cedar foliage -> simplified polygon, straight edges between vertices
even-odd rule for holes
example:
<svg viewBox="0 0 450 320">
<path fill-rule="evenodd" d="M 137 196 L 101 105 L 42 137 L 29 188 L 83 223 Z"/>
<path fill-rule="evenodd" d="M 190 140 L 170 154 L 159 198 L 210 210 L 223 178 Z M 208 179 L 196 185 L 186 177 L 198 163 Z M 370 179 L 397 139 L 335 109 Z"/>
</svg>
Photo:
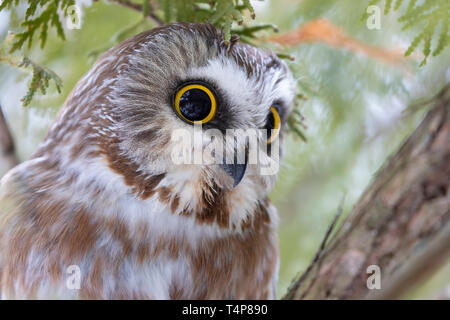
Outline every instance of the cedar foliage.
<svg viewBox="0 0 450 320">
<path fill-rule="evenodd" d="M 386 15 L 393 11 L 398 11 L 402 6 L 406 8 L 397 20 L 403 25 L 402 29 L 407 30 L 413 27 L 420 27 L 422 31 L 416 35 L 414 39 L 405 53 L 405 56 L 409 56 L 423 41 L 423 50 L 424 58 L 421 63 L 421 66 L 425 65 L 430 54 L 436 56 L 442 52 L 450 43 L 449 27 L 450 15 L 450 0 L 425 0 L 421 1 L 415 0 L 384 0 L 384 13 Z M 369 5 L 375 5 L 380 4 L 383 0 L 371 0 Z M 434 49 L 431 48 L 433 39 L 437 39 Z"/>
<path fill-rule="evenodd" d="M 52 80 L 58 93 L 61 93 L 62 81 L 56 73 L 49 69 L 36 63 L 26 56 L 22 56 L 12 55 L 7 52 L 9 48 L 13 46 L 12 44 L 17 35 L 10 33 L 0 46 L 0 63 L 6 64 L 16 68 L 23 69 L 30 72 L 33 75 L 29 84 L 27 92 L 21 100 L 24 107 L 28 106 L 31 102 L 35 94 L 39 91 L 45 96 Z"/>
<path fill-rule="evenodd" d="M 244 11 L 249 11 L 254 20 L 254 10 L 249 0 L 223 0 L 219 1 L 191 0 L 182 1 L 172 0 L 157 0 L 158 13 L 153 11 L 153 1 L 145 0 L 136 1 L 124 0 L 110 0 L 116 3 L 129 8 L 142 11 L 144 17 L 150 18 L 156 25 L 176 21 L 209 22 L 224 31 L 225 37 L 228 41 L 232 33 L 231 29 L 233 22 L 242 25 Z M 49 29 L 54 28 L 58 37 L 65 41 L 65 34 L 61 18 L 69 15 L 68 9 L 75 4 L 75 0 L 3 0 L 0 4 L 0 11 L 7 9 L 13 9 L 23 2 L 28 6 L 21 26 L 25 29 L 22 32 L 15 34 L 13 42 L 8 41 L 9 54 L 22 50 L 26 43 L 29 49 L 36 37 L 40 40 L 40 47 L 44 48 L 48 35 Z M 51 80 L 53 80 L 59 93 L 62 84 L 60 78 L 52 71 L 33 62 L 27 56 L 21 56 L 22 63 L 10 63 L 17 58 L 2 54 L 0 61 L 16 67 L 29 68 L 32 73 L 32 79 L 28 87 L 28 92 L 22 100 L 24 107 L 28 105 L 37 91 L 45 95 Z M 245 32 L 247 37 L 254 37 L 254 32 L 267 28 L 272 28 L 272 25 L 265 25 L 254 28 L 241 28 L 235 32 Z M 126 35 L 135 29 L 136 25 L 130 30 L 123 30 L 118 33 L 117 40 L 122 40 L 120 35 Z M 7 47 L 4 42 L 2 48 Z"/>
<path fill-rule="evenodd" d="M 54 27 L 56 30 L 58 36 L 63 40 L 65 40 L 64 30 L 58 13 L 62 11 L 64 16 L 67 16 L 69 7 L 75 4 L 75 0 L 27 0 L 28 5 L 22 25 L 25 29 L 25 31 L 15 35 L 16 40 L 11 47 L 10 52 L 13 52 L 22 48 L 25 42 L 27 42 L 29 47 L 31 47 L 35 34 L 39 32 L 40 45 L 42 49 L 45 45 L 48 33 L 49 26 Z M 10 9 L 14 6 L 18 6 L 20 1 L 21 0 L 4 0 L 0 5 L 0 12 L 4 9 Z"/>
</svg>

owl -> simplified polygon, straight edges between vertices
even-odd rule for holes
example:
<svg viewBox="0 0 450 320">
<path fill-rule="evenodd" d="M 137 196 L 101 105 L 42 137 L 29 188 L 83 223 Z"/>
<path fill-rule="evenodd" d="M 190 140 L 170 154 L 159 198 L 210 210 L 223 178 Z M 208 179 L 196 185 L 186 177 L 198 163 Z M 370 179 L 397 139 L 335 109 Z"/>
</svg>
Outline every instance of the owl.
<svg viewBox="0 0 450 320">
<path fill-rule="evenodd" d="M 0 293 L 2 298 L 41 299 L 275 299 L 279 257 L 277 230 L 278 215 L 268 196 L 278 174 L 261 174 L 260 162 L 250 163 L 246 157 L 244 163 L 174 163 L 173 150 L 183 142 L 173 139 L 173 132 L 182 129 L 189 132 L 200 123 L 202 131 L 223 133 L 230 129 L 268 129 L 266 155 L 270 156 L 272 142 L 284 140 L 287 119 L 292 109 L 295 95 L 295 83 L 287 65 L 273 54 L 240 42 L 236 38 L 226 41 L 221 31 L 208 24 L 176 23 L 144 32 L 119 44 L 104 54 L 75 86 L 43 141 L 29 160 L 12 169 L 2 179 L 0 192 Z M 226 149 L 247 148 L 247 143 L 224 144 Z"/>
</svg>

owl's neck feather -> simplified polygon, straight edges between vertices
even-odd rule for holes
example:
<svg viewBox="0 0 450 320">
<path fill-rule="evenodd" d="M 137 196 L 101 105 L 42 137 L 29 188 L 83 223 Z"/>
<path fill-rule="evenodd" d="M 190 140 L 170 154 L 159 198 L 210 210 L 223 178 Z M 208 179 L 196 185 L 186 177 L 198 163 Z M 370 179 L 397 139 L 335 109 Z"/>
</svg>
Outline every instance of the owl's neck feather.
<svg viewBox="0 0 450 320">
<path fill-rule="evenodd" d="M 160 225 L 159 221 L 164 221 L 165 228 L 170 225 L 169 221 L 175 217 L 177 227 L 180 221 L 185 223 L 185 228 L 190 228 L 194 225 L 199 228 L 199 234 L 218 234 L 241 233 L 250 228 L 255 218 L 254 212 L 261 206 L 268 206 L 267 197 L 261 198 L 252 182 L 244 179 L 237 189 L 229 190 L 220 189 L 214 182 L 206 182 L 200 174 L 196 176 L 184 175 L 182 179 L 177 172 L 148 175 L 137 174 L 137 167 L 130 161 L 120 157 L 114 151 L 114 144 L 109 144 L 108 153 L 89 144 L 84 145 L 83 152 L 75 157 L 73 149 L 79 145 L 66 145 L 32 160 L 32 172 L 41 172 L 30 179 L 38 195 L 42 189 L 49 192 L 72 203 L 91 208 L 94 213 L 101 212 L 104 217 L 113 216 L 135 228 L 142 222 L 153 226 Z M 276 221 L 276 214 L 269 218 Z M 179 232 L 178 226 L 173 232 Z M 78 139 L 73 136 L 73 142 Z M 43 185 L 43 180 L 49 183 Z"/>
</svg>

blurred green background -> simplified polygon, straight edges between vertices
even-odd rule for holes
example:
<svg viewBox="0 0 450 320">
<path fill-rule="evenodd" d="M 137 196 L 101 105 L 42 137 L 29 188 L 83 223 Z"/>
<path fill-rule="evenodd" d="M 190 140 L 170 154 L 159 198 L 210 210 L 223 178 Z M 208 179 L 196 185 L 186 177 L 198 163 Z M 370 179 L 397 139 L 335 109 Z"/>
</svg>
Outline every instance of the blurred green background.
<svg viewBox="0 0 450 320">
<path fill-rule="evenodd" d="M 279 175 L 279 180 L 271 196 L 280 213 L 280 231 L 281 263 L 278 294 L 282 296 L 293 278 L 308 266 L 342 198 L 345 193 L 344 214 L 349 211 L 381 165 L 399 146 L 418 124 L 425 110 L 408 108 L 411 104 L 436 94 L 450 79 L 450 51 L 448 47 L 439 57 L 431 58 L 424 67 L 419 67 L 421 57 L 406 58 L 402 66 L 389 64 L 362 54 L 332 47 L 323 43 L 303 43 L 284 50 L 295 57 L 295 61 L 289 63 L 301 85 L 300 89 L 309 99 L 299 101 L 308 126 L 306 131 L 307 143 L 294 136 L 288 138 L 283 166 Z M 45 96 L 37 95 L 27 108 L 22 107 L 20 100 L 26 93 L 30 75 L 0 63 L 0 102 L 15 140 L 18 157 L 25 161 L 36 148 L 69 93 L 81 76 L 89 70 L 95 60 L 92 50 L 102 52 L 115 44 L 114 36 L 128 28 L 127 36 L 152 27 L 150 22 L 131 29 L 143 16 L 139 13 L 110 3 L 85 0 L 76 2 L 85 7 L 81 30 L 66 30 L 67 41 L 63 42 L 52 32 L 43 51 L 36 44 L 26 52 L 36 62 L 54 70 L 64 81 L 63 93 L 58 94 L 54 88 Z M 319 18 L 325 18 L 353 38 L 367 44 L 404 52 L 419 31 L 413 28 L 405 33 L 397 21 L 399 12 L 381 16 L 381 29 L 369 30 L 361 19 L 368 1 L 344 0 L 269 0 L 252 2 L 256 10 L 256 22 L 269 22 L 278 25 L 281 33 L 298 28 L 301 24 Z M 407 298 L 433 298 L 450 291 L 450 266 L 446 266 L 422 287 L 408 294 Z M 25 9 L 20 8 L 12 12 L 0 12 L 0 42 L 5 38 L 8 30 L 17 31 Z M 0 166 L 0 176 L 5 172 Z M 275 45 L 266 45 L 279 50 Z"/>
</svg>

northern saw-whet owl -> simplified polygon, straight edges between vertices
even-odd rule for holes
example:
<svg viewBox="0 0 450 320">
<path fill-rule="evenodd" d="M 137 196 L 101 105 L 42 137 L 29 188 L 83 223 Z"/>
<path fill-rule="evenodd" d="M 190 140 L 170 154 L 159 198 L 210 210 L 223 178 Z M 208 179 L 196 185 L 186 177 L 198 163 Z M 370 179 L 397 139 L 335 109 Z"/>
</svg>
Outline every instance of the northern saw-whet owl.
<svg viewBox="0 0 450 320">
<path fill-rule="evenodd" d="M 7 173 L 1 181 L 0 238 L 0 292 L 2 298 L 135 299 L 269 299 L 275 297 L 279 260 L 277 234 L 278 215 L 268 196 L 277 175 L 261 175 L 258 164 L 176 164 L 170 159 L 174 144 L 171 133 L 180 128 L 191 130 L 193 123 L 202 123 L 202 128 L 219 130 L 257 128 L 280 129 L 276 139 L 282 140 L 295 95 L 295 83 L 285 63 L 274 55 L 233 39 L 225 42 L 221 32 L 206 24 L 176 23 L 142 33 L 116 46 L 103 55 L 75 87 L 45 138 L 32 157 Z M 74 288 L 67 285 L 68 271 L 74 266 L 78 267 L 80 284 Z"/>
</svg>

